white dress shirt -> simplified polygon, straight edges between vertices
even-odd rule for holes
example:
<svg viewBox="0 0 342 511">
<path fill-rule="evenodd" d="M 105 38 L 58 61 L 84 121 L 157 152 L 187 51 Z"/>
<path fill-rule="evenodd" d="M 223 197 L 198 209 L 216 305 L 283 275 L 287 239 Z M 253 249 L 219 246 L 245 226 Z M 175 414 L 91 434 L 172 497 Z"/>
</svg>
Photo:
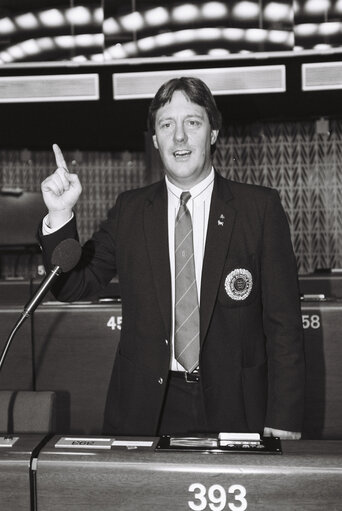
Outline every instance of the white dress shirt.
<svg viewBox="0 0 342 511">
<path fill-rule="evenodd" d="M 191 192 L 191 196 L 187 203 L 192 219 L 193 230 L 194 258 L 198 298 L 199 306 L 200 304 L 200 297 L 202 270 L 207 230 L 212 192 L 214 183 L 214 171 L 212 167 L 210 174 L 202 181 L 187 191 Z M 174 316 L 175 294 L 175 256 L 174 245 L 175 223 L 180 203 L 180 194 L 185 191 L 172 184 L 166 176 L 166 182 L 168 194 L 168 226 L 169 248 L 169 254 L 171 277 L 172 307 L 172 321 L 171 344 L 172 348 L 170 370 L 180 371 L 185 369 L 175 360 L 174 349 Z"/>
</svg>

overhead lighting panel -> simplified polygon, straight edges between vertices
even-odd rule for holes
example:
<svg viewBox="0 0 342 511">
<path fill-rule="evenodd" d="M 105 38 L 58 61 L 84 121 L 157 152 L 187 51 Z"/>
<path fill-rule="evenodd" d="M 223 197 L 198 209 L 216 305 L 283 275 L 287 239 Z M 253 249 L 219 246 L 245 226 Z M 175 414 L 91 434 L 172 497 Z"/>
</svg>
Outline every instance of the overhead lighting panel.
<svg viewBox="0 0 342 511">
<path fill-rule="evenodd" d="M 129 73 L 113 73 L 113 99 L 118 100 L 149 98 L 153 97 L 160 86 L 169 79 L 184 76 L 195 76 L 203 80 L 215 95 L 251 94 L 270 93 L 280 93 L 286 91 L 285 70 L 285 65 L 276 65 L 272 66 L 258 66 L 227 68 L 195 69 L 188 69 L 168 71 L 135 72 Z"/>
<path fill-rule="evenodd" d="M 308 63 L 302 64 L 302 91 L 310 91 L 342 89 L 342 62 L 323 62 L 319 63 Z"/>
<path fill-rule="evenodd" d="M 16 103 L 39 102 L 74 101 L 91 101 L 99 99 L 99 78 L 98 74 L 72 74 L 68 75 L 50 75 L 20 76 L 0 77 L 0 103 Z"/>
</svg>

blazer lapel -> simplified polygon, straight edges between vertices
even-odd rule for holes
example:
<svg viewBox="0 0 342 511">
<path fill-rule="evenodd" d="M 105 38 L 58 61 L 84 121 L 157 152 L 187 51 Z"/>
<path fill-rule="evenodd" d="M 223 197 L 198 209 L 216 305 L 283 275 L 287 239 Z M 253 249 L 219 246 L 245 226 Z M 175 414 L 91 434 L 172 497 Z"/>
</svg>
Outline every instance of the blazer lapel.
<svg viewBox="0 0 342 511">
<path fill-rule="evenodd" d="M 201 300 L 200 304 L 201 316 L 201 344 L 204 341 L 215 303 L 223 270 L 227 256 L 229 246 L 232 232 L 235 220 L 236 210 L 228 203 L 233 197 L 228 183 L 217 174 L 215 180 L 211 203 L 203 265 L 201 287 Z"/>
<path fill-rule="evenodd" d="M 149 253 L 155 288 L 165 327 L 167 336 L 170 336 L 171 326 L 171 282 L 169 258 L 168 237 L 168 218 L 167 191 L 165 181 L 161 181 L 157 188 L 146 201 L 144 212 L 144 226 L 147 249 Z"/>
</svg>

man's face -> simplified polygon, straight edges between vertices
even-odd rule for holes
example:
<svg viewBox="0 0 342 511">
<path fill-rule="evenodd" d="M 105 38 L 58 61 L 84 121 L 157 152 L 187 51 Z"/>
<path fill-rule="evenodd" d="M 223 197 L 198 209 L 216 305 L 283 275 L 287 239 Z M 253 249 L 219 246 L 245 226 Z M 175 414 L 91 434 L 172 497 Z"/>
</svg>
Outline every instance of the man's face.
<svg viewBox="0 0 342 511">
<path fill-rule="evenodd" d="M 154 146 L 159 150 L 166 173 L 171 182 L 182 189 L 186 190 L 203 180 L 211 171 L 211 145 L 215 143 L 218 135 L 218 130 L 212 130 L 209 121 L 205 108 L 190 101 L 182 91 L 175 91 L 170 102 L 161 107 L 156 113 L 155 132 L 153 136 Z"/>
</svg>

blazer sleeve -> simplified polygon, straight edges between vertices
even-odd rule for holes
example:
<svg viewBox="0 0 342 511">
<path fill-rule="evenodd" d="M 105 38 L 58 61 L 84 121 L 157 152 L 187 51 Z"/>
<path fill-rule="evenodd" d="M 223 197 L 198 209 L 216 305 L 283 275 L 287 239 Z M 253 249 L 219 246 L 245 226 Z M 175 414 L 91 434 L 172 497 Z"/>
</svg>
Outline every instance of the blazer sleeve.
<svg viewBox="0 0 342 511">
<path fill-rule="evenodd" d="M 67 273 L 62 274 L 55 283 L 52 289 L 53 294 L 59 301 L 74 301 L 84 299 L 92 296 L 103 287 L 107 285 L 116 273 L 116 236 L 120 206 L 120 198 L 118 198 L 116 205 L 109 211 L 107 219 L 101 225 L 98 231 L 82 246 L 82 253 L 80 261 L 74 269 Z M 57 231 L 48 235 L 42 235 L 41 225 L 38 232 L 39 241 L 42 248 L 43 260 L 46 269 L 51 268 L 51 260 L 52 254 L 57 245 L 63 240 L 69 238 L 78 239 L 78 235 L 76 221 L 76 215 L 67 224 Z"/>
<path fill-rule="evenodd" d="M 264 330 L 266 335 L 266 344 L 268 360 L 268 405 L 265 426 L 292 431 L 301 431 L 304 411 L 304 395 L 305 371 L 303 333 L 296 262 L 292 246 L 288 222 L 278 194 L 275 190 L 271 190 L 265 211 L 262 254 L 261 273 Z"/>
</svg>

